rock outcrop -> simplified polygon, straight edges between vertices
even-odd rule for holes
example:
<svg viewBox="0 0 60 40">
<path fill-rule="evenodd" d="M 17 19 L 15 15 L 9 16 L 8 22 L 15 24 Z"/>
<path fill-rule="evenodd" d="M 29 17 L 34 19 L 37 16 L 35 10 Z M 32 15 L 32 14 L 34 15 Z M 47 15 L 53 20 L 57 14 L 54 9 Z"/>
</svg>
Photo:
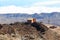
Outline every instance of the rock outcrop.
<svg viewBox="0 0 60 40">
<path fill-rule="evenodd" d="M 41 31 L 42 30 L 38 31 L 36 25 L 35 27 L 30 24 L 21 23 L 17 22 L 18 23 L 5 24 L 1 24 L 0 27 L 0 40 L 60 40 L 60 34 L 56 31 L 54 30 L 58 30 L 59 31 L 60 29 L 60 28 L 58 29 L 57 28 L 53 29 L 49 28 L 43 24 L 39 24 L 39 28 L 40 26 L 41 28 L 39 29 L 43 28 L 42 31 L 43 29 L 46 30 L 41 32 Z M 38 25 L 38 24 L 34 24 L 37 25 Z"/>
</svg>

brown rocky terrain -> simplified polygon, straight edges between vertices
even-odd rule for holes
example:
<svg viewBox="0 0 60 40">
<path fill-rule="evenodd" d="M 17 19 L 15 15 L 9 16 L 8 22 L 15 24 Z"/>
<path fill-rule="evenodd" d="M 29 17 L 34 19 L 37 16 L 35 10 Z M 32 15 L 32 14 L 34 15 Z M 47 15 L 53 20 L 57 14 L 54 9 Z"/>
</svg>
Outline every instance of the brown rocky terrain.
<svg viewBox="0 0 60 40">
<path fill-rule="evenodd" d="M 41 32 L 41 29 L 39 32 L 36 28 L 36 27 L 31 26 L 33 25 L 28 24 L 28 25 L 24 23 L 15 22 L 17 23 L 5 24 L 1 24 L 0 27 L 0 40 L 60 40 L 60 30 L 59 32 L 60 28 L 60 26 L 58 29 L 58 27 L 53 29 L 46 26 L 42 24 L 39 24 L 41 28 L 42 27 L 45 31 Z"/>
<path fill-rule="evenodd" d="M 42 40 L 41 36 L 39 35 L 39 31 L 36 30 L 36 28 L 31 26 L 32 25 L 27 25 L 20 23 L 16 23 L 12 24 L 4 24 L 0 25 L 1 29 L 0 27 L 0 40 Z"/>
</svg>

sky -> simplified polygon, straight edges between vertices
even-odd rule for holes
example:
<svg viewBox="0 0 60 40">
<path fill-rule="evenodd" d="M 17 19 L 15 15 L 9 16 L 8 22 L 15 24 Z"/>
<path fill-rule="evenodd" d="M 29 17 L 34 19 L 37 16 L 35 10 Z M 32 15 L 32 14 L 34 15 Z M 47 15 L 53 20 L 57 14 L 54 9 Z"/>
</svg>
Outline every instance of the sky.
<svg viewBox="0 0 60 40">
<path fill-rule="evenodd" d="M 46 12 L 44 13 L 56 12 L 60 12 L 60 0 L 0 0 L 0 14 L 7 13 L 29 13 L 27 14 L 39 13 Z"/>
</svg>

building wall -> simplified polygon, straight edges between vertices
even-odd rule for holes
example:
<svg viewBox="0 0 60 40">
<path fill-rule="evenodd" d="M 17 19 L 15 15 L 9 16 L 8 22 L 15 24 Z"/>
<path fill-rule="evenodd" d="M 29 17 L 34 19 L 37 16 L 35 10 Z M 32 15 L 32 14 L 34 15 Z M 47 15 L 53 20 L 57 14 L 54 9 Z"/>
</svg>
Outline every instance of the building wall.
<svg viewBox="0 0 60 40">
<path fill-rule="evenodd" d="M 28 23 L 32 23 L 36 22 L 36 19 L 34 18 L 29 18 L 27 21 Z"/>
</svg>

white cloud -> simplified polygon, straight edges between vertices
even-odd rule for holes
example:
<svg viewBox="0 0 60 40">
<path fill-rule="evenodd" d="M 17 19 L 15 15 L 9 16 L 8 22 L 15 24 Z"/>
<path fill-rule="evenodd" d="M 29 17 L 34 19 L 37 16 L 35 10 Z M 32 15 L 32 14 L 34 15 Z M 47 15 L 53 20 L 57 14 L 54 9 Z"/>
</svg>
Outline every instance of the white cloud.
<svg viewBox="0 0 60 40">
<path fill-rule="evenodd" d="M 59 8 L 57 7 L 48 7 L 45 5 L 51 5 L 60 3 L 60 1 L 48 1 L 44 2 L 41 2 L 35 3 L 31 6 L 29 7 L 24 7 L 26 8 L 22 7 L 18 6 L 20 7 L 16 6 L 12 6 L 14 5 L 8 6 L 0 7 L 0 14 L 5 13 L 27 13 L 32 14 L 30 13 L 35 13 L 48 12 L 60 12 L 60 6 Z"/>
<path fill-rule="evenodd" d="M 6 7 L 0 7 L 0 13 L 33 13 L 39 11 L 37 9 L 39 8 L 33 7 L 26 8 L 14 6 L 8 6 Z"/>
<path fill-rule="evenodd" d="M 46 1 L 42 2 L 39 2 L 32 5 L 38 6 L 41 5 L 39 6 L 51 5 L 57 4 L 60 3 L 60 1 Z"/>
</svg>

